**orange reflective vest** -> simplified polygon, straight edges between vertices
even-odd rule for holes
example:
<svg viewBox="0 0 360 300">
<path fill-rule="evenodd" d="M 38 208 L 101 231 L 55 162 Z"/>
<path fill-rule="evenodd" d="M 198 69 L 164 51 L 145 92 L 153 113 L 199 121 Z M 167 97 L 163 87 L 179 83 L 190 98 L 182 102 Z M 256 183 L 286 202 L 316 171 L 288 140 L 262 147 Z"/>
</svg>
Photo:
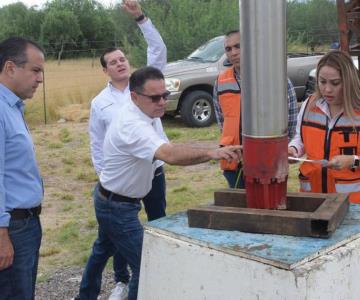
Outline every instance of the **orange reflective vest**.
<svg viewBox="0 0 360 300">
<path fill-rule="evenodd" d="M 217 82 L 217 94 L 224 119 L 223 128 L 220 140 L 220 146 L 233 145 L 241 145 L 241 105 L 240 86 L 236 79 L 233 68 L 229 68 L 221 73 L 218 77 Z M 236 170 L 238 167 L 238 163 L 235 161 L 230 162 L 230 163 L 225 160 L 221 160 L 220 163 L 221 169 L 226 170 Z"/>
<path fill-rule="evenodd" d="M 331 160 L 335 155 L 360 155 L 360 135 L 359 137 L 360 126 L 354 126 L 352 120 L 342 114 L 338 117 L 333 128 L 328 130 L 328 117 L 316 106 L 308 110 L 309 100 L 302 119 L 301 126 L 301 135 L 305 150 L 308 159 L 318 160 L 323 159 Z M 331 193 L 350 193 L 350 200 L 351 202 L 360 204 L 360 167 L 355 170 L 347 169 L 336 170 L 321 166 L 320 164 L 305 163 L 300 166 L 300 172 L 299 176 L 300 182 L 300 190 L 304 192 Z M 360 117 L 360 111 L 357 115 Z"/>
</svg>

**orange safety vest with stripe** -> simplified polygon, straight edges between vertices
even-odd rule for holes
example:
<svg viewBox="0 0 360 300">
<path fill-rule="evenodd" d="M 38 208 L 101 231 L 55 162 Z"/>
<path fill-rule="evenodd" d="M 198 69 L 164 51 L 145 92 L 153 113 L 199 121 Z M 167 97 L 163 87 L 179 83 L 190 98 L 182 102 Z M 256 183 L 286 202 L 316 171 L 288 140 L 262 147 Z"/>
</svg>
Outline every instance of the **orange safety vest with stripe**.
<svg viewBox="0 0 360 300">
<path fill-rule="evenodd" d="M 327 125 L 329 121 L 326 115 L 315 105 L 313 108 L 309 109 L 310 98 L 304 111 L 301 124 L 301 136 L 308 159 L 316 160 L 325 159 L 330 160 L 337 155 L 360 155 L 360 136 L 359 138 L 360 125 L 354 126 L 353 121 L 342 113 L 336 120 L 333 128 L 329 129 Z M 329 193 L 350 193 L 350 202 L 356 203 L 360 204 L 360 168 L 354 169 L 346 169 L 336 170 L 324 167 L 319 164 L 308 163 L 304 162 L 300 167 L 300 172 L 299 176 L 300 182 L 300 190 L 304 192 Z M 360 111 L 356 115 L 360 117 Z"/>
<path fill-rule="evenodd" d="M 241 145 L 241 98 L 240 93 L 241 91 L 240 86 L 235 76 L 234 72 L 234 68 L 230 68 L 219 74 L 217 81 L 217 95 L 224 119 L 223 128 L 220 140 L 220 146 L 235 145 Z M 221 169 L 226 170 L 237 170 L 238 166 L 238 162 L 234 161 L 228 162 L 225 160 L 221 160 L 220 165 Z"/>
</svg>

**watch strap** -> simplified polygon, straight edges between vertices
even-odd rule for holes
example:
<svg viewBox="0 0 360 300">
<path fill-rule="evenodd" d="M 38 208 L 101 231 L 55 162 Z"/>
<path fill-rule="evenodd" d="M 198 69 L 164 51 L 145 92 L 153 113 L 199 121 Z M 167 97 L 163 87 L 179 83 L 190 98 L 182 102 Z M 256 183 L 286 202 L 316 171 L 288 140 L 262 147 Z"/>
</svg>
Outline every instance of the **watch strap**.
<svg viewBox="0 0 360 300">
<path fill-rule="evenodd" d="M 356 168 L 360 167 L 360 160 L 359 156 L 355 155 L 354 156 L 354 164 L 353 164 L 355 168 Z"/>
<path fill-rule="evenodd" d="M 146 15 L 142 14 L 136 18 L 135 19 L 136 22 L 140 22 L 145 19 L 145 16 Z"/>
</svg>

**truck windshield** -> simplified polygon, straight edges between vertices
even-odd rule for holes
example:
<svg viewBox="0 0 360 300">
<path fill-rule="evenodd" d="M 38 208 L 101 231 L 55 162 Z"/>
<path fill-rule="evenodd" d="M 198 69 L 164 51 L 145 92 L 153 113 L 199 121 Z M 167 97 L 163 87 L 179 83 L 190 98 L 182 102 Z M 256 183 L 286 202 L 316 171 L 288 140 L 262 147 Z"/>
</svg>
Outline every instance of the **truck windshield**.
<svg viewBox="0 0 360 300">
<path fill-rule="evenodd" d="M 219 36 L 207 42 L 198 48 L 186 58 L 189 60 L 197 60 L 201 62 L 215 62 L 219 60 L 220 58 L 224 53 L 224 36 Z"/>
</svg>

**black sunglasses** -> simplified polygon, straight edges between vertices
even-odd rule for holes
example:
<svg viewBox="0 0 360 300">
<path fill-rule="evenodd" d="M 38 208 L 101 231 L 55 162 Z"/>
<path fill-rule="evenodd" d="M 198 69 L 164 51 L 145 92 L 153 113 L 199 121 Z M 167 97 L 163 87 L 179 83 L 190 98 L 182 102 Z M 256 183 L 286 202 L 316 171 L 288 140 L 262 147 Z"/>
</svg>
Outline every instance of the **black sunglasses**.
<svg viewBox="0 0 360 300">
<path fill-rule="evenodd" d="M 169 90 L 164 93 L 159 95 L 149 95 L 143 94 L 139 92 L 136 92 L 137 94 L 147 97 L 151 99 L 153 103 L 159 102 L 163 97 L 164 101 L 165 99 L 166 101 L 170 94 Z"/>
<path fill-rule="evenodd" d="M 240 49 L 240 43 L 238 43 L 232 46 L 229 46 L 225 47 L 225 51 L 228 52 L 230 52 L 233 48 L 238 49 Z"/>
</svg>

